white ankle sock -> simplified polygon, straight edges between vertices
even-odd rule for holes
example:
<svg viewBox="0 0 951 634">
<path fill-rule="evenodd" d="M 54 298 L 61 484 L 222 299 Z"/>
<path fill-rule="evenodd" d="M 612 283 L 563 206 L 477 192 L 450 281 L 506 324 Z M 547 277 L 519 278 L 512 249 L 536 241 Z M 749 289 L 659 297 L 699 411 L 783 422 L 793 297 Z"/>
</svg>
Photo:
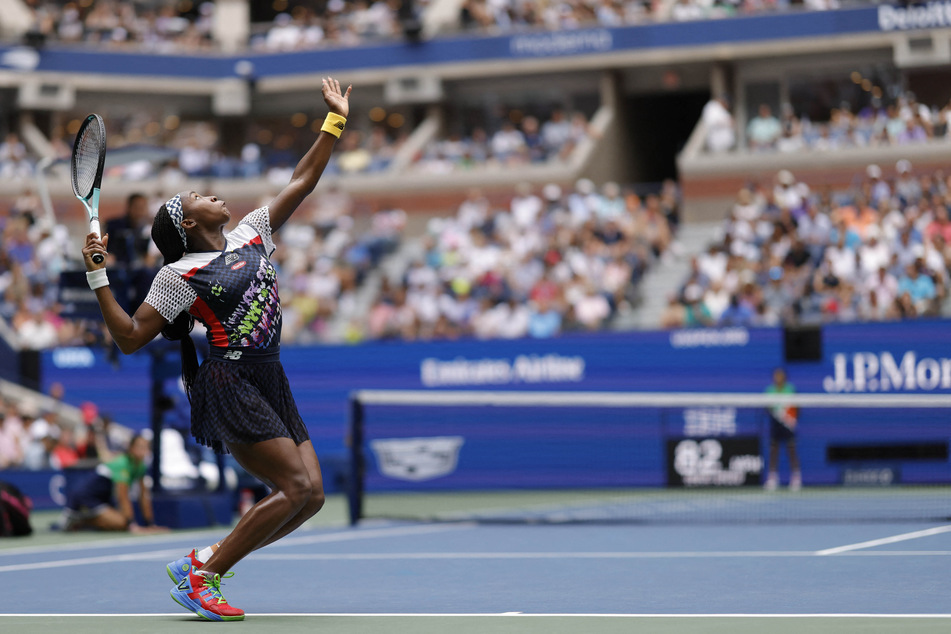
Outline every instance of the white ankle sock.
<svg viewBox="0 0 951 634">
<path fill-rule="evenodd" d="M 204 564 L 214 553 L 212 546 L 209 546 L 202 549 L 196 553 L 196 557 L 200 562 Z"/>
</svg>

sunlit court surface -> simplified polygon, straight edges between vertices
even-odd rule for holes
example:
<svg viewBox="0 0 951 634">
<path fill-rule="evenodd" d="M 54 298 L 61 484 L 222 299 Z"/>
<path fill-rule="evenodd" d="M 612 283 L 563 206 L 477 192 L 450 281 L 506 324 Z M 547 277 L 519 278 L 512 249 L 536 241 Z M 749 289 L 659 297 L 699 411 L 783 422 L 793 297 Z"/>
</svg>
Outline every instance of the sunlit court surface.
<svg viewBox="0 0 951 634">
<path fill-rule="evenodd" d="M 951 602 L 947 590 L 947 567 L 951 550 L 951 523 L 783 523 L 695 524 L 582 522 L 516 523 L 464 521 L 422 522 L 367 520 L 356 528 L 346 527 L 343 499 L 332 497 L 321 517 L 288 537 L 242 560 L 226 584 L 228 600 L 248 611 L 245 625 L 208 625 L 171 602 L 165 564 L 200 543 L 219 538 L 223 530 L 175 531 L 167 535 L 119 538 L 89 533 L 65 536 L 41 528 L 49 513 L 37 514 L 40 530 L 30 541 L 4 540 L 0 554 L 2 588 L 0 627 L 4 632 L 162 632 L 185 626 L 234 627 L 255 631 L 402 632 L 847 632 L 940 631 L 951 624 Z M 482 495 L 474 503 L 496 511 L 512 503 L 551 509 L 557 497 L 551 490 L 532 499 L 531 493 Z M 389 496 L 381 504 L 437 513 L 459 495 Z"/>
</svg>

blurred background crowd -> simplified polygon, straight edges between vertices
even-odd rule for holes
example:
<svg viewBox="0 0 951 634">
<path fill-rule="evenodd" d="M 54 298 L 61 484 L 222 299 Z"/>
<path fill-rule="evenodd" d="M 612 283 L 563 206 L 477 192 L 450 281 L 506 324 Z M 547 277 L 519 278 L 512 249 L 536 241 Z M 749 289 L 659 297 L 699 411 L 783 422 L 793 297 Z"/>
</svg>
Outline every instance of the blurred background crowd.
<svg viewBox="0 0 951 634">
<path fill-rule="evenodd" d="M 685 21 L 723 18 L 739 15 L 802 9 L 823 10 L 840 7 L 840 0 L 807 0 L 801 3 L 784 0 L 563 0 L 556 3 L 506 0 L 467 0 L 449 5 L 448 18 L 439 22 L 440 32 L 469 31 L 496 33 L 530 30 L 566 30 L 597 26 L 608 27 L 637 24 L 652 21 Z M 26 0 L 31 13 L 33 38 L 48 42 L 83 43 L 166 52 L 214 47 L 215 3 L 189 0 L 138 0 L 123 2 L 116 0 Z M 422 22 L 427 9 L 438 4 L 429 0 L 333 0 L 317 2 L 279 0 L 272 3 L 252 3 L 251 11 L 252 27 L 246 46 L 257 51 L 286 51 L 316 48 L 353 46 L 402 37 L 408 19 Z M 856 0 L 844 4 L 859 4 Z"/>
<path fill-rule="evenodd" d="M 554 336 L 564 331 L 608 328 L 640 302 L 639 281 L 651 266 L 676 252 L 680 197 L 676 183 L 669 180 L 653 191 L 582 179 L 567 188 L 553 182 L 537 190 L 523 183 L 500 205 L 474 189 L 452 217 L 431 217 L 421 233 L 406 234 L 408 210 L 384 205 L 372 210 L 356 210 L 351 196 L 337 186 L 312 198 L 296 217 L 292 230 L 279 233 L 275 258 L 281 273 L 287 343 L 348 342 L 382 338 L 426 339 L 465 336 L 490 337 Z M 737 193 L 736 201 L 707 250 L 693 256 L 690 273 L 670 299 L 662 326 L 756 325 L 912 318 L 937 314 L 947 293 L 951 235 L 947 198 L 951 179 L 941 171 L 916 172 L 908 160 L 896 164 L 896 178 L 885 179 L 881 166 L 870 164 L 851 189 L 838 191 L 801 182 L 788 170 L 779 171 L 773 183 L 752 182 Z M 79 264 L 65 227 L 50 223 L 40 210 L 39 196 L 29 193 L 17 199 L 2 218 L 2 246 L 0 250 L 0 312 L 30 348 L 101 342 L 105 336 L 97 322 L 64 318 L 58 306 L 57 280 L 61 271 Z M 109 224 L 112 266 L 145 270 L 144 289 L 160 261 L 148 238 L 152 215 L 164 199 L 135 195 L 128 200 L 126 215 Z"/>
<path fill-rule="evenodd" d="M 115 422 L 107 415 L 101 415 L 95 405 L 90 402 L 84 403 L 82 408 L 83 424 L 79 426 L 61 421 L 56 409 L 41 410 L 29 401 L 18 402 L 10 399 L 0 399 L 0 470 L 21 468 L 30 470 L 63 469 L 93 466 L 100 461 L 107 461 L 126 449 L 133 434 L 131 430 Z M 60 399 L 62 386 L 54 385 L 51 396 Z"/>
<path fill-rule="evenodd" d="M 855 101 L 863 105 L 856 107 L 845 101 L 812 116 L 801 107 L 798 111 L 790 102 L 783 102 L 778 113 L 767 103 L 759 103 L 745 122 L 737 122 L 732 114 L 728 97 L 722 96 L 711 100 L 704 109 L 702 119 L 705 131 L 705 145 L 708 152 L 716 153 L 745 151 L 755 153 L 793 153 L 807 151 L 828 152 L 850 148 L 871 148 L 920 144 L 936 140 L 947 141 L 951 128 L 951 103 L 929 104 L 921 103 L 913 92 L 901 90 L 900 86 L 891 86 L 894 99 L 883 99 L 881 87 L 876 90 L 877 96 Z"/>
<path fill-rule="evenodd" d="M 781 324 L 895 320 L 937 315 L 947 294 L 949 266 L 951 262 L 951 224 L 947 207 L 950 181 L 942 170 L 915 173 L 911 162 L 901 159 L 895 167 L 898 177 L 884 180 L 881 166 L 870 164 L 856 187 L 848 191 L 814 190 L 786 170 L 779 171 L 774 183 L 757 183 L 741 190 L 718 235 L 706 251 L 692 259 L 691 273 L 674 296 L 663 321 L 665 327 L 712 325 L 768 326 Z"/>
</svg>

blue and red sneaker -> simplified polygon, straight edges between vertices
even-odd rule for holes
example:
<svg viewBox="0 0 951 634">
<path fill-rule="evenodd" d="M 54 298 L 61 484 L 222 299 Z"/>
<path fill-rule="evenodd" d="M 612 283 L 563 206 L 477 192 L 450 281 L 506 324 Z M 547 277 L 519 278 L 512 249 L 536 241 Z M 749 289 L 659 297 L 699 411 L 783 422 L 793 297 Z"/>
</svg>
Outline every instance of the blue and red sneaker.
<svg viewBox="0 0 951 634">
<path fill-rule="evenodd" d="M 185 578 L 186 578 L 193 567 L 201 570 L 202 564 L 197 557 L 197 547 L 183 557 L 175 561 L 169 563 L 166 567 L 167 574 L 174 584 L 179 584 Z"/>
<path fill-rule="evenodd" d="M 208 575 L 199 574 L 197 568 L 193 568 L 170 593 L 172 598 L 180 605 L 193 612 L 204 619 L 212 621 L 234 621 L 243 620 L 245 616 L 244 611 L 229 605 L 220 590 L 221 578 L 220 574 Z M 232 576 L 232 572 L 225 576 Z"/>
</svg>

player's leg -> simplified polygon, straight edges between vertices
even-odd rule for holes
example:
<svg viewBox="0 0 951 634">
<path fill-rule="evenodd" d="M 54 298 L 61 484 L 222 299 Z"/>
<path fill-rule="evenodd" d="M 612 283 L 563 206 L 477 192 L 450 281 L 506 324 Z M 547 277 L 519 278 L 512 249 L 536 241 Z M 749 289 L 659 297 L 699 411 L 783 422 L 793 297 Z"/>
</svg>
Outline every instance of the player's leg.
<svg viewBox="0 0 951 634">
<path fill-rule="evenodd" d="M 770 438 L 769 451 L 768 474 L 765 484 L 765 489 L 770 491 L 775 490 L 778 486 L 779 480 L 778 473 L 779 449 L 778 442 L 773 434 Z"/>
<path fill-rule="evenodd" d="M 797 491 L 801 489 L 802 484 L 802 480 L 799 457 L 798 456 L 797 445 L 795 437 L 791 437 L 786 444 L 790 463 L 791 473 L 789 486 L 790 490 Z"/>
<path fill-rule="evenodd" d="M 295 443 L 290 438 L 277 438 L 249 445 L 229 444 L 228 448 L 240 465 L 271 488 L 271 493 L 253 506 L 242 518 L 216 551 L 201 568 L 205 572 L 224 574 L 246 555 L 267 542 L 283 527 L 313 502 L 314 495 L 311 475 Z"/>
<path fill-rule="evenodd" d="M 287 521 L 283 526 L 264 542 L 256 548 L 261 548 L 278 540 L 297 529 L 305 522 L 316 514 L 323 506 L 325 498 L 320 467 L 312 442 L 308 440 L 297 447 L 301 460 L 304 464 L 311 482 L 311 496 L 298 513 Z M 222 540 L 219 545 L 224 544 L 231 536 Z M 256 477 L 261 477 L 251 472 Z"/>
<path fill-rule="evenodd" d="M 274 542 L 295 530 L 312 517 L 322 508 L 325 498 L 320 467 L 312 442 L 308 440 L 297 447 L 302 462 L 307 470 L 311 485 L 311 495 L 301 510 L 267 540 L 259 546 L 259 548 Z"/>
<path fill-rule="evenodd" d="M 324 503 L 324 493 L 320 465 L 311 441 L 308 440 L 297 447 L 298 451 L 306 469 L 311 482 L 311 495 L 304 507 L 275 533 L 263 543 L 257 547 L 260 548 L 274 542 L 298 528 L 321 509 Z M 186 576 L 192 567 L 201 568 L 220 547 L 228 537 L 218 542 L 202 549 L 196 548 L 181 558 L 167 565 L 167 572 L 172 581 L 177 584 Z"/>
<path fill-rule="evenodd" d="M 275 438 L 250 445 L 228 443 L 228 448 L 239 464 L 270 487 L 271 493 L 252 507 L 241 519 L 233 530 L 199 570 L 194 565 L 171 592 L 172 598 L 182 606 L 209 620 L 242 620 L 245 612 L 228 604 L 221 592 L 220 579 L 239 561 L 270 538 L 301 511 L 312 497 L 311 478 L 294 442 L 288 438 Z"/>
</svg>

